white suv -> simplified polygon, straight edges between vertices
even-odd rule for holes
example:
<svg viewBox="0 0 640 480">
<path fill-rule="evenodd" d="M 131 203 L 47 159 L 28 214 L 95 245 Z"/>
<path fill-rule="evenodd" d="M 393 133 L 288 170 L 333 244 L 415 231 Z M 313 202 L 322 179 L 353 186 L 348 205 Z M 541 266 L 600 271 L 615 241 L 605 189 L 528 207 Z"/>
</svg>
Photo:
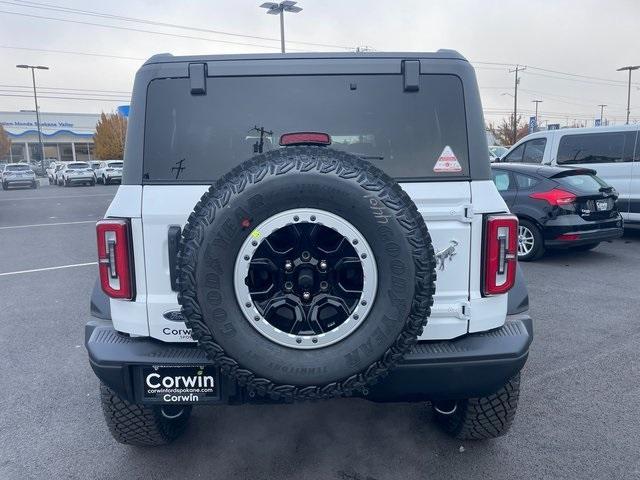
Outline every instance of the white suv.
<svg viewBox="0 0 640 480">
<path fill-rule="evenodd" d="M 128 128 L 123 181 L 105 217 L 97 226 L 100 284 L 92 297 L 92 318 L 86 328 L 86 345 L 92 367 L 101 381 L 102 407 L 113 438 L 126 444 L 155 445 L 172 441 L 185 429 L 193 405 L 304 400 L 356 396 L 379 402 L 431 401 L 438 424 L 456 438 L 481 439 L 506 433 L 516 413 L 520 380 L 533 334 L 526 289 L 516 267 L 517 224 L 492 182 L 480 98 L 472 66 L 455 51 L 394 54 L 384 53 L 177 57 L 162 55 L 151 58 L 137 73 Z"/>
<path fill-rule="evenodd" d="M 68 162 L 57 174 L 58 184 L 67 187 L 77 184 L 81 184 L 93 186 L 95 185 L 95 177 L 89 163 L 85 162 Z"/>
<path fill-rule="evenodd" d="M 98 182 L 104 185 L 110 184 L 115 181 L 120 182 L 122 178 L 122 174 L 123 160 L 107 160 L 105 161 L 101 161 L 97 168 L 95 170 L 95 174 Z"/>
</svg>

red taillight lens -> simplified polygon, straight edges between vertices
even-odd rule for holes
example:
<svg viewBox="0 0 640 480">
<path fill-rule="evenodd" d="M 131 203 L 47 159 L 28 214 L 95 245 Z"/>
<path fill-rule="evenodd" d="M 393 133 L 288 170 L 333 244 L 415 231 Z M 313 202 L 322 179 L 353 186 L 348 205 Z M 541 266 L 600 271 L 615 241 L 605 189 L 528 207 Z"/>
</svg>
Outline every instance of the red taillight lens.
<svg viewBox="0 0 640 480">
<path fill-rule="evenodd" d="M 120 299 L 133 299 L 132 272 L 129 247 L 130 243 L 130 229 L 128 220 L 118 219 L 106 219 L 96 223 L 99 270 L 102 290 L 110 297 Z"/>
<path fill-rule="evenodd" d="M 514 284 L 516 276 L 518 218 L 512 215 L 493 215 L 486 218 L 485 229 L 485 247 L 484 280 L 483 291 L 485 295 L 493 295 L 506 293 Z"/>
<path fill-rule="evenodd" d="M 331 138 L 329 134 L 316 132 L 297 132 L 295 133 L 289 133 L 283 134 L 280 138 L 279 144 L 282 146 L 297 145 L 306 145 L 310 144 L 321 145 L 331 145 Z"/>
<path fill-rule="evenodd" d="M 559 206 L 568 205 L 574 203 L 576 199 L 576 197 L 573 193 L 565 191 L 561 189 L 556 188 L 546 192 L 536 192 L 529 195 L 531 198 L 544 200 L 548 202 L 551 206 Z"/>
</svg>

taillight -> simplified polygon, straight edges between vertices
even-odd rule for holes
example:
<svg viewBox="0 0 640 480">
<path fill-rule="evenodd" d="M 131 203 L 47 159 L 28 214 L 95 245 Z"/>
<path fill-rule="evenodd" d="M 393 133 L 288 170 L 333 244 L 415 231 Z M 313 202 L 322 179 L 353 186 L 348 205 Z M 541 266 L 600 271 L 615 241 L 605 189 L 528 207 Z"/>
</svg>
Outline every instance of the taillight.
<svg viewBox="0 0 640 480">
<path fill-rule="evenodd" d="M 548 202 L 551 206 L 559 206 L 568 205 L 574 203 L 576 199 L 576 197 L 573 193 L 562 190 L 562 189 L 555 188 L 551 190 L 544 192 L 536 192 L 529 195 L 531 198 L 544 200 Z"/>
<path fill-rule="evenodd" d="M 132 266 L 130 260 L 130 230 L 128 221 L 121 219 L 106 219 L 96 223 L 97 237 L 98 257 L 101 287 L 108 296 L 119 299 L 133 299 L 133 285 L 132 281 L 133 275 Z"/>
<path fill-rule="evenodd" d="M 281 146 L 296 145 L 331 145 L 331 138 L 329 134 L 316 132 L 297 132 L 295 133 L 288 133 L 281 135 L 279 143 Z"/>
<path fill-rule="evenodd" d="M 485 247 L 484 276 L 483 291 L 485 295 L 493 295 L 505 293 L 513 287 L 516 275 L 518 234 L 518 218 L 512 215 L 493 215 L 486 218 L 484 243 Z"/>
</svg>

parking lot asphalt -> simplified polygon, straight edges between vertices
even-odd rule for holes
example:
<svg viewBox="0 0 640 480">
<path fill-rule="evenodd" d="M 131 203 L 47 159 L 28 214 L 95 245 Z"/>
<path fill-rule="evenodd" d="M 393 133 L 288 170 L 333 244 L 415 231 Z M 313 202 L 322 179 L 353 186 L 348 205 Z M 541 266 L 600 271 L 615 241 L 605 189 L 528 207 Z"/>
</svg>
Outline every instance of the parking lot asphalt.
<svg viewBox="0 0 640 480">
<path fill-rule="evenodd" d="M 102 216 L 117 188 L 113 186 L 63 188 L 45 185 L 36 190 L 0 191 L 0 479 L 48 478 L 99 479 L 227 478 L 246 479 L 292 478 L 353 480 L 435 478 L 486 478 L 492 480 L 522 478 L 565 478 L 614 479 L 640 478 L 640 361 L 640 232 L 633 231 L 588 253 L 555 253 L 523 266 L 529 285 L 536 336 L 523 375 L 519 411 L 511 432 L 505 437 L 480 443 L 455 441 L 437 431 L 424 404 L 377 404 L 355 399 L 288 405 L 197 408 L 194 413 L 188 432 L 174 444 L 159 448 L 132 448 L 115 443 L 107 432 L 99 405 L 97 381 L 89 366 L 83 344 L 83 327 L 88 315 L 89 296 L 96 277 L 94 221 Z M 69 268 L 41 270 L 75 264 Z"/>
</svg>

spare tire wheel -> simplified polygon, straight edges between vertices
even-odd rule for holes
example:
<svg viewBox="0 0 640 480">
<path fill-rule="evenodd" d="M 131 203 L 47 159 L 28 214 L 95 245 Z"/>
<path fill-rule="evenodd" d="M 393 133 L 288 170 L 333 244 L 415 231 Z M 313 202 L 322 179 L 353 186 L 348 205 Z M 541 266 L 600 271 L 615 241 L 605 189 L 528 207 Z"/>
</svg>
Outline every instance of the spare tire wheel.
<svg viewBox="0 0 640 480">
<path fill-rule="evenodd" d="M 361 392 L 386 374 L 415 343 L 428 319 L 435 289 L 435 259 L 428 230 L 415 205 L 398 184 L 379 169 L 353 155 L 318 146 L 290 146 L 255 156 L 220 179 L 202 196 L 184 227 L 178 260 L 179 303 L 193 337 L 222 372 L 252 392 L 284 399 L 327 398 Z"/>
</svg>

